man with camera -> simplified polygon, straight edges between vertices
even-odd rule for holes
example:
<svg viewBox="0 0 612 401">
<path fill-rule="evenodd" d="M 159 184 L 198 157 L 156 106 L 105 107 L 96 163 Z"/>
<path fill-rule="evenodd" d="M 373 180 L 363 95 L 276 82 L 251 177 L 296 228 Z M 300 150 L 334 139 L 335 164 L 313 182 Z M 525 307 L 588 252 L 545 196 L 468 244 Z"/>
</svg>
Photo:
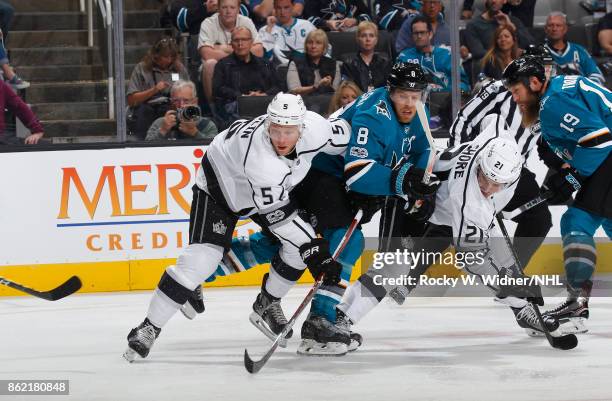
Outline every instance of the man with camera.
<svg viewBox="0 0 612 401">
<path fill-rule="evenodd" d="M 157 119 L 153 122 L 147 133 L 146 140 L 166 140 L 189 139 L 194 140 L 210 138 L 211 140 L 218 132 L 217 127 L 209 118 L 202 118 L 196 95 L 196 87 L 192 81 L 178 80 L 173 83 L 170 90 L 171 98 L 171 108 L 166 112 L 164 116 Z"/>
</svg>

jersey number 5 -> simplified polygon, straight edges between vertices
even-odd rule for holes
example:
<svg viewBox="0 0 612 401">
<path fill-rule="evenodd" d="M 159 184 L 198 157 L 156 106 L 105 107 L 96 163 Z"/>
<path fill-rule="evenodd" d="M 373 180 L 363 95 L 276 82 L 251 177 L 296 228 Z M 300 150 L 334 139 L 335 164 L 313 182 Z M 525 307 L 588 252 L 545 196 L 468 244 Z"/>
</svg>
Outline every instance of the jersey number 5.
<svg viewBox="0 0 612 401">
<path fill-rule="evenodd" d="M 569 113 L 566 113 L 563 118 L 564 121 L 572 126 L 572 127 L 565 125 L 564 123 L 560 123 L 560 126 L 565 129 L 571 133 L 575 132 L 574 131 L 574 127 L 580 122 L 580 119 L 573 115 Z"/>
</svg>

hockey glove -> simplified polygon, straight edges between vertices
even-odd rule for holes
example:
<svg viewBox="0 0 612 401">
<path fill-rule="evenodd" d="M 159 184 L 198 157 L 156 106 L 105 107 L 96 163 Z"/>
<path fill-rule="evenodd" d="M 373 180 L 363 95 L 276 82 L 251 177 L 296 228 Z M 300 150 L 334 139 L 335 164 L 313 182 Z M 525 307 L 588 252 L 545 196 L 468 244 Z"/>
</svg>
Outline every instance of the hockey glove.
<svg viewBox="0 0 612 401">
<path fill-rule="evenodd" d="M 582 186 L 582 178 L 574 168 L 570 167 L 567 167 L 560 170 L 545 181 L 544 185 L 544 189 L 553 193 L 552 197 L 549 198 L 548 203 L 553 205 L 562 204 L 568 201 L 574 192 L 580 190 Z"/>
<path fill-rule="evenodd" d="M 408 216 L 418 222 L 427 222 L 435 210 L 436 199 L 436 195 L 434 194 L 424 198 L 416 199 L 412 199 L 405 204 L 404 210 Z"/>
<path fill-rule="evenodd" d="M 425 172 L 424 170 L 413 165 L 405 159 L 403 159 L 391 172 L 391 192 L 400 195 L 408 195 L 409 197 L 417 199 L 426 197 L 435 193 L 440 185 L 439 179 L 433 174 L 431 174 L 429 183 L 424 185 L 423 180 Z"/>
<path fill-rule="evenodd" d="M 360 209 L 362 210 L 363 216 L 360 222 L 362 224 L 368 223 L 376 212 L 381 209 L 384 203 L 384 197 L 379 196 L 365 195 L 357 192 L 349 191 L 347 194 L 352 210 L 354 214 Z"/>
<path fill-rule="evenodd" d="M 315 280 L 323 272 L 325 275 L 323 283 L 326 285 L 337 285 L 340 281 L 340 276 L 342 268 L 340 264 L 332 259 L 329 249 L 328 241 L 322 238 L 315 238 L 310 242 L 300 246 L 299 251 L 303 261 L 308 267 Z"/>
</svg>

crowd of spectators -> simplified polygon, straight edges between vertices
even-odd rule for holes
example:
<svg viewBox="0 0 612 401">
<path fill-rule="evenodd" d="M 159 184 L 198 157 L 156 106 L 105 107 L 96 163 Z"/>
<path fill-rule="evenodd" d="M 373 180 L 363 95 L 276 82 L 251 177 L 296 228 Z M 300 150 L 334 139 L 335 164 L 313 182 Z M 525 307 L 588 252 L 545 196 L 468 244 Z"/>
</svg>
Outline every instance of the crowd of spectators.
<svg viewBox="0 0 612 401">
<path fill-rule="evenodd" d="M 451 32 L 442 0 L 379 0 L 368 2 L 356 0 L 172 0 L 167 6 L 165 16 L 177 30 L 199 36 L 197 46 L 201 62 L 201 76 L 191 76 L 206 101 L 202 108 L 208 111 L 220 131 L 246 112 L 239 109 L 241 97 L 272 96 L 280 90 L 329 100 L 329 104 L 322 108 L 330 113 L 360 94 L 385 84 L 389 70 L 395 61 L 418 62 L 427 72 L 432 92 L 448 93 L 452 87 L 450 38 Z M 461 7 L 460 42 L 460 90 L 465 95 L 469 94 L 479 78 L 499 79 L 504 68 L 528 46 L 542 43 L 534 38 L 533 29 L 536 0 L 484 0 L 477 3 L 472 0 L 464 0 Z M 580 45 L 567 40 L 568 26 L 567 18 L 560 12 L 553 12 L 548 16 L 543 32 L 544 42 L 562 73 L 584 75 L 605 85 L 605 77 L 587 49 Z M 609 13 L 599 21 L 594 51 L 601 56 L 612 55 L 612 17 Z M 352 48 L 330 46 L 330 37 L 345 34 L 355 36 Z M 144 84 L 143 91 L 149 91 L 139 104 L 161 92 Z M 377 48 L 382 30 L 390 48 Z M 159 120 L 169 109 L 160 105 L 153 115 Z M 141 127 L 135 135 L 141 137 L 143 132 Z M 139 103 L 129 101 L 132 108 Z M 445 104 L 441 109 L 450 110 Z"/>
<path fill-rule="evenodd" d="M 419 63 L 427 73 L 432 92 L 449 93 L 452 87 L 451 31 L 443 1 L 439 0 L 211 0 L 164 0 L 162 22 L 193 41 L 192 62 L 184 66 L 177 42 L 180 36 L 160 38 L 132 71 L 127 92 L 129 133 L 139 140 L 203 139 L 213 136 L 250 110 L 240 110 L 241 99 L 251 97 L 270 97 L 283 90 L 326 103 L 317 108 L 330 114 L 363 93 L 383 85 L 394 61 Z M 568 40 L 570 25 L 562 12 L 554 11 L 548 15 L 543 29 L 534 32 L 535 0 L 464 0 L 461 5 L 460 42 L 460 90 L 465 95 L 483 79 L 499 79 L 504 68 L 530 45 L 543 44 L 552 55 L 559 73 L 583 75 L 600 84 L 606 85 L 606 75 L 612 75 L 612 63 L 605 57 L 612 57 L 612 12 L 600 18 L 589 47 Z M 6 46 L 14 9 L 8 2 L 0 0 L 0 71 L 1 75 L 0 100 L 7 111 L 18 117 L 33 134 L 24 139 L 16 139 L 6 132 L 4 118 L 0 118 L 0 143 L 38 143 L 44 133 L 41 124 L 18 94 L 30 84 L 19 77 L 9 62 Z M 353 36 L 353 43 L 329 41 L 332 36 Z M 438 107 L 438 112 L 450 113 L 450 102 Z M 452 117 L 440 114 L 444 123 Z M 193 65 L 199 66 L 199 72 L 190 69 Z"/>
</svg>

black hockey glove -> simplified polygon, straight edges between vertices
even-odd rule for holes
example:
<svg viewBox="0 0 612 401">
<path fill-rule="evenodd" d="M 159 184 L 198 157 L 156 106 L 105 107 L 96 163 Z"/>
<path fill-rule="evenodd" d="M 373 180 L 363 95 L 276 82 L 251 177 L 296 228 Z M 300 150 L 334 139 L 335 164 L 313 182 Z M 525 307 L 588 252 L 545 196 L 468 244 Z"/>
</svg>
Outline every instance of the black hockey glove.
<svg viewBox="0 0 612 401">
<path fill-rule="evenodd" d="M 333 260 L 329 250 L 329 246 L 328 241 L 322 238 L 315 238 L 310 242 L 300 246 L 299 251 L 303 261 L 308 267 L 315 280 L 321 273 L 325 273 L 323 284 L 327 285 L 335 285 L 339 283 L 342 266 L 337 262 Z"/>
<path fill-rule="evenodd" d="M 408 195 L 409 197 L 417 199 L 426 197 L 435 193 L 440 185 L 440 180 L 433 174 L 431 174 L 429 184 L 424 184 L 423 182 L 424 170 L 413 165 L 403 158 L 402 161 L 391 171 L 391 192 L 400 195 Z"/>
<path fill-rule="evenodd" d="M 553 205 L 562 204 L 568 201 L 574 192 L 580 190 L 582 186 L 582 178 L 574 168 L 570 167 L 567 167 L 560 170 L 556 173 L 547 178 L 544 184 L 544 189 L 553 193 L 552 197 L 548 198 L 548 203 Z"/>
<path fill-rule="evenodd" d="M 544 163 L 548 168 L 555 170 L 560 170 L 565 161 L 555 154 L 544 139 L 540 136 L 537 141 L 537 150 L 539 157 Z"/>
<path fill-rule="evenodd" d="M 408 215 L 413 219 L 418 222 L 427 222 L 435 210 L 436 199 L 436 195 L 434 194 L 432 195 L 418 199 L 412 199 L 405 204 L 404 212 Z"/>
<path fill-rule="evenodd" d="M 360 222 L 362 224 L 368 223 L 376 212 L 381 209 L 384 203 L 384 197 L 379 196 L 367 195 L 351 191 L 347 193 L 352 210 L 354 214 L 360 209 L 362 210 L 363 214 L 362 218 Z"/>
</svg>

